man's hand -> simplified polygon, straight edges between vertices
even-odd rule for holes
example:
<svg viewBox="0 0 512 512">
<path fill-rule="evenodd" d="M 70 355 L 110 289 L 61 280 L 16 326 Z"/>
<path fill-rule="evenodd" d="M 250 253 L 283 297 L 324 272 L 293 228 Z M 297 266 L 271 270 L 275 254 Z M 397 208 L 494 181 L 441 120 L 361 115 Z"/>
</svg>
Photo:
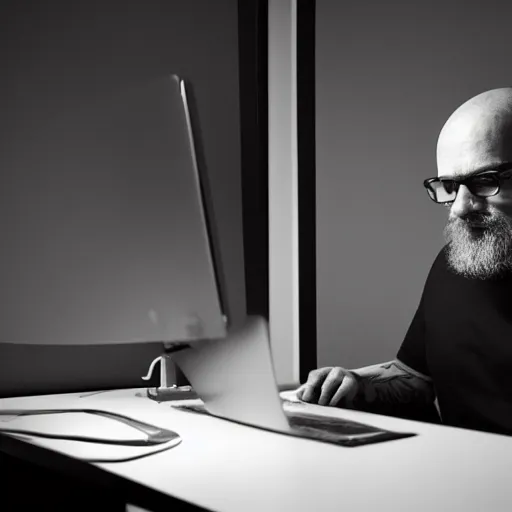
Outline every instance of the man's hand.
<svg viewBox="0 0 512 512">
<path fill-rule="evenodd" d="M 336 406 L 379 414 L 439 423 L 439 416 L 434 404 L 435 392 L 431 377 L 424 375 L 395 359 L 391 361 L 353 370 L 349 370 L 338 367 L 325 367 L 310 372 L 307 382 L 296 390 L 295 394 L 297 399 L 307 402 L 327 406 Z"/>
<path fill-rule="evenodd" d="M 296 395 L 298 399 L 305 402 L 314 403 L 321 405 L 351 407 L 355 398 L 361 389 L 360 377 L 352 371 L 339 367 L 324 367 L 310 372 L 306 383 L 301 386 L 297 391 Z"/>
</svg>

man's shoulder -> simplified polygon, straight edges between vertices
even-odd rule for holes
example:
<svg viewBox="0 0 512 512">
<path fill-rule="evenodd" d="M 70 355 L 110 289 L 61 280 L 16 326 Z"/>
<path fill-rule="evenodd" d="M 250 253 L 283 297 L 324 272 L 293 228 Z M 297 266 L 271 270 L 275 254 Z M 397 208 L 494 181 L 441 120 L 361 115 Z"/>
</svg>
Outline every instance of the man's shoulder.
<svg viewBox="0 0 512 512">
<path fill-rule="evenodd" d="M 446 264 L 446 256 L 448 248 L 448 244 L 445 244 L 438 252 L 433 264 L 433 266 L 441 264 Z"/>
<path fill-rule="evenodd" d="M 431 265 L 431 267 L 428 275 L 428 279 L 431 279 L 437 275 L 443 272 L 447 267 L 447 245 L 444 245 L 438 252 Z"/>
</svg>

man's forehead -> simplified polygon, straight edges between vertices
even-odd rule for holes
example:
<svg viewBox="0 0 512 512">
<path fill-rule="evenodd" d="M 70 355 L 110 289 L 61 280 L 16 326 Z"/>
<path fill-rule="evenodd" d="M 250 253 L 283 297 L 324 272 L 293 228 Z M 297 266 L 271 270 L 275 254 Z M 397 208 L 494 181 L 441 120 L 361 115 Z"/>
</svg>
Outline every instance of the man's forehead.
<svg viewBox="0 0 512 512">
<path fill-rule="evenodd" d="M 487 169 L 495 167 L 512 160 L 512 117 L 500 115 L 493 111 L 478 109 L 466 109 L 448 120 L 440 134 L 437 147 L 438 176 L 466 176 Z"/>
<path fill-rule="evenodd" d="M 494 151 L 490 148 L 476 150 L 468 148 L 466 150 L 447 152 L 438 155 L 437 161 L 438 163 L 438 177 L 464 177 L 487 170 L 495 169 L 508 162 L 512 161 L 512 154 L 508 155 Z"/>
<path fill-rule="evenodd" d="M 468 159 L 466 162 L 460 161 L 451 165 L 438 165 L 438 177 L 453 178 L 462 178 L 490 170 L 497 170 L 503 166 L 509 164 L 512 160 L 498 159 L 479 159 L 472 160 Z"/>
</svg>

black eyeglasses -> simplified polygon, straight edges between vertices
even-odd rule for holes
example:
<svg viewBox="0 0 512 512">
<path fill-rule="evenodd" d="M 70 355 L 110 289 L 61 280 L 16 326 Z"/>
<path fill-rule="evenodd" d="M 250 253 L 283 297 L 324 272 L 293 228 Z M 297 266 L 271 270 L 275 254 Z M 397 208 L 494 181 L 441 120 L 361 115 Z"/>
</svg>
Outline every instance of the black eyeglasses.
<svg viewBox="0 0 512 512">
<path fill-rule="evenodd" d="M 473 195 L 484 198 L 493 196 L 499 193 L 502 181 L 512 178 L 512 164 L 507 164 L 505 168 L 489 169 L 468 177 L 460 179 L 430 178 L 425 180 L 423 184 L 432 200 L 437 203 L 449 203 L 455 200 L 461 184 L 466 186 Z"/>
</svg>

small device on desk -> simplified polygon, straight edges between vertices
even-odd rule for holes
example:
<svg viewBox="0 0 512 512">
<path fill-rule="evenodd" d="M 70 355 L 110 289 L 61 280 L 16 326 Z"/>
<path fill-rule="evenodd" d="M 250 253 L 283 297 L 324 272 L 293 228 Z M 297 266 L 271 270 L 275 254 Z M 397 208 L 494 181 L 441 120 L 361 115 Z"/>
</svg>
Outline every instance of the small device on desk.
<svg viewBox="0 0 512 512">
<path fill-rule="evenodd" d="M 178 370 L 170 358 L 170 354 L 164 354 L 156 358 L 151 364 L 147 375 L 141 378 L 144 380 L 150 380 L 155 367 L 158 363 L 160 366 L 160 386 L 153 388 L 147 388 L 147 397 L 159 402 L 184 400 L 188 400 L 198 398 L 198 394 L 193 391 L 191 386 L 179 386 L 174 382 L 177 382 L 177 376 Z"/>
</svg>

